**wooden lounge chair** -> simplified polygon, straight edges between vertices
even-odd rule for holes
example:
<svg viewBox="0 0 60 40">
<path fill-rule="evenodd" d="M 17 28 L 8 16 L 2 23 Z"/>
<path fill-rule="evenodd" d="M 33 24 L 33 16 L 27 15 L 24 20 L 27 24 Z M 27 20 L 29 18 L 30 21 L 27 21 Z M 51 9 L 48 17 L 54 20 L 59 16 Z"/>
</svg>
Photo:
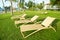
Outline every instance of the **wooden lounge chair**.
<svg viewBox="0 0 60 40">
<path fill-rule="evenodd" d="M 43 29 L 45 29 L 52 28 L 56 33 L 56 31 L 51 25 L 51 24 L 55 19 L 56 18 L 48 17 L 40 24 L 33 24 L 21 25 L 20 28 L 21 33 L 24 38 L 26 38 L 35 33 Z M 37 30 L 33 32 L 26 36 L 23 34 L 23 32 L 30 31 L 33 30 Z"/>
<path fill-rule="evenodd" d="M 31 20 L 26 19 L 24 20 L 15 21 L 15 24 L 24 23 L 34 22 L 39 16 L 35 15 L 35 16 L 31 18 Z"/>
<path fill-rule="evenodd" d="M 24 14 L 20 17 L 20 21 L 22 18 L 22 20 L 26 18 L 24 17 L 28 14 Z"/>
<path fill-rule="evenodd" d="M 11 19 L 15 19 L 20 18 L 21 19 L 25 19 L 25 16 L 28 14 L 24 14 L 22 15 L 18 15 L 11 17 Z"/>
</svg>

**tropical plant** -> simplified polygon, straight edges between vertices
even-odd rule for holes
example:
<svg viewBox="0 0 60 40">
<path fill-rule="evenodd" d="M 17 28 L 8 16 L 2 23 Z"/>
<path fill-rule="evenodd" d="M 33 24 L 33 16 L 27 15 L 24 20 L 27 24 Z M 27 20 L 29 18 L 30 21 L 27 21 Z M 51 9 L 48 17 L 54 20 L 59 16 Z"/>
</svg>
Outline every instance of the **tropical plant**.
<svg viewBox="0 0 60 40">
<path fill-rule="evenodd" d="M 24 6 L 24 0 L 20 0 L 19 5 L 19 7 L 23 8 Z"/>
<path fill-rule="evenodd" d="M 44 8 L 43 7 L 43 3 L 41 3 L 36 6 L 40 9 Z"/>
<path fill-rule="evenodd" d="M 58 5 L 56 6 L 60 7 L 60 0 L 50 0 L 50 3 L 53 5 Z"/>
</svg>

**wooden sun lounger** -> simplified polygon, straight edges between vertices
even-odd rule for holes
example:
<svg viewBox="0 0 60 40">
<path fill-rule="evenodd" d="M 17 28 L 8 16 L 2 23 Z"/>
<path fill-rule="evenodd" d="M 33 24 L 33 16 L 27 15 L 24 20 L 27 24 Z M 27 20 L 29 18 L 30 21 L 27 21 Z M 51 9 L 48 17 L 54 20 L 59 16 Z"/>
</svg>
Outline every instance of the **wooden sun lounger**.
<svg viewBox="0 0 60 40">
<path fill-rule="evenodd" d="M 21 19 L 25 19 L 25 16 L 28 14 L 24 14 L 22 15 L 18 15 L 11 17 L 11 19 L 15 19 L 20 18 Z"/>
<path fill-rule="evenodd" d="M 39 16 L 35 15 L 35 16 L 31 18 L 31 20 L 26 19 L 24 20 L 15 21 L 15 24 L 24 23 L 34 22 Z"/>
<path fill-rule="evenodd" d="M 40 24 L 33 24 L 21 25 L 20 28 L 21 33 L 24 38 L 26 38 L 35 33 L 43 29 L 52 28 L 56 33 L 56 31 L 51 25 L 50 27 L 51 24 L 55 19 L 56 18 L 48 17 Z M 30 34 L 26 36 L 24 36 L 23 32 L 30 31 L 31 30 L 37 30 L 35 31 Z"/>
</svg>

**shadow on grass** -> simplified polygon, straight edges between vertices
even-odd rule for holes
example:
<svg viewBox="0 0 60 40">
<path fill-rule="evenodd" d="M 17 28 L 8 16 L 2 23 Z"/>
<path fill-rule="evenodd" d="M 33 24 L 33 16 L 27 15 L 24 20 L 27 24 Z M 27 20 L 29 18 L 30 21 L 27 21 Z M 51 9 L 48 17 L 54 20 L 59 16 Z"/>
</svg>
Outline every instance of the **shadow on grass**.
<svg viewBox="0 0 60 40">
<path fill-rule="evenodd" d="M 60 20 L 58 19 L 56 19 L 52 24 L 52 25 L 56 30 L 57 32 L 57 24 Z"/>
<path fill-rule="evenodd" d="M 53 23 L 52 25 L 56 30 L 57 31 L 56 33 L 57 37 L 56 35 L 57 40 L 60 40 L 60 19 L 56 19 Z M 58 25 L 59 25 L 59 26 L 58 27 Z"/>
<path fill-rule="evenodd" d="M 0 39 L 1 40 L 1 37 Z"/>
<path fill-rule="evenodd" d="M 29 31 L 23 32 L 25 36 L 26 36 L 35 31 L 36 30 L 31 30 Z"/>
</svg>

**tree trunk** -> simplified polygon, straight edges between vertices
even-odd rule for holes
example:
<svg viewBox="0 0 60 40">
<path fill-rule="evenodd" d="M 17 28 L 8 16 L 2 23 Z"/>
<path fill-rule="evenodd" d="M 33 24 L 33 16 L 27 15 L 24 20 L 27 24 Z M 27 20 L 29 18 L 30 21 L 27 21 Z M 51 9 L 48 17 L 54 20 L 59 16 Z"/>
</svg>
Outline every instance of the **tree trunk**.
<svg viewBox="0 0 60 40">
<path fill-rule="evenodd" d="M 13 16 L 13 9 L 12 4 L 12 0 L 10 0 L 11 4 L 11 13 Z"/>
<path fill-rule="evenodd" d="M 4 7 L 4 3 L 3 0 L 2 1 L 3 5 L 3 9 Z M 6 9 L 4 9 L 4 10 L 5 10 Z"/>
</svg>

